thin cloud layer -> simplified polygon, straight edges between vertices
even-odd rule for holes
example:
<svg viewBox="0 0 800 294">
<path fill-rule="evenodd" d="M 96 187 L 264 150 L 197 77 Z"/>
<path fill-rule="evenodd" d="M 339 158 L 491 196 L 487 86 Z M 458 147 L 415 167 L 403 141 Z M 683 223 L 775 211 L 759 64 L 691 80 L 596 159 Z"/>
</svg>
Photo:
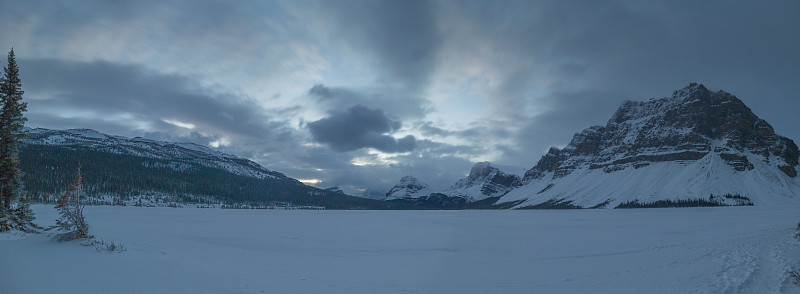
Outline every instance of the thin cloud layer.
<svg viewBox="0 0 800 294">
<path fill-rule="evenodd" d="M 396 89 L 388 88 L 384 87 L 371 89 L 353 89 L 342 87 L 329 87 L 323 84 L 317 84 L 309 89 L 308 94 L 319 105 L 329 109 L 341 109 L 349 107 L 353 105 L 363 105 L 370 108 L 387 109 L 391 109 L 391 114 L 399 117 L 415 119 L 423 118 L 429 111 L 428 106 L 428 102 L 422 96 L 413 94 Z"/>
</svg>

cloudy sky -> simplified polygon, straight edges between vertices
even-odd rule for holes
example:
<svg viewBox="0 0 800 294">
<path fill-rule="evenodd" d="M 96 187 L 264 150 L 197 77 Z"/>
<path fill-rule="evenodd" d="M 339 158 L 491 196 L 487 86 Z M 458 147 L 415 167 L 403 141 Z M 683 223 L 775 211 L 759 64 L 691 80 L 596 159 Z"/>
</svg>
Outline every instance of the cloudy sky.
<svg viewBox="0 0 800 294">
<path fill-rule="evenodd" d="M 253 160 L 269 168 L 321 187 L 340 186 L 353 195 L 365 189 L 384 192 L 404 175 L 414 175 L 436 188 L 448 187 L 480 160 L 530 169 L 549 146 L 566 146 L 573 134 L 590 125 L 604 124 L 622 101 L 664 97 L 693 81 L 737 95 L 781 134 L 800 142 L 800 2 L 794 0 L 758 1 L 350 1 L 26 1 L 0 0 L 0 50 L 16 49 L 29 108 L 27 127 L 90 128 L 109 134 L 198 143 Z"/>
</svg>

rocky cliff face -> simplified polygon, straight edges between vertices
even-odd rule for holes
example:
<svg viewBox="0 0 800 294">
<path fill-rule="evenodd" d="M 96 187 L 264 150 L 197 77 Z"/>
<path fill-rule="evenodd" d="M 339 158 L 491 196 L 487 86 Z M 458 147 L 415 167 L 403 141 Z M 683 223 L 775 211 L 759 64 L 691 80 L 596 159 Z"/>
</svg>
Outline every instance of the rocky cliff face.
<svg viewBox="0 0 800 294">
<path fill-rule="evenodd" d="M 590 127 L 575 135 L 569 145 L 563 149 L 552 148 L 523 178 L 526 183 L 540 179 L 551 172 L 553 178 L 563 177 L 579 167 L 602 170 L 609 173 L 629 167 L 640 168 L 657 162 L 698 160 L 710 154 L 715 154 L 733 169 L 738 171 L 753 170 L 752 160 L 762 160 L 772 163 L 787 176 L 797 177 L 798 147 L 792 140 L 775 134 L 771 125 L 758 117 L 738 98 L 724 91 L 712 92 L 702 85 L 693 83 L 673 93 L 672 97 L 651 100 L 644 102 L 625 101 L 605 126 Z"/>
<path fill-rule="evenodd" d="M 692 83 L 669 97 L 640 102 L 625 101 L 604 126 L 593 126 L 575 134 L 571 142 L 563 149 L 551 148 L 534 167 L 526 172 L 522 181 L 526 188 L 513 191 L 503 201 L 527 199 L 529 203 L 541 203 L 547 201 L 570 201 L 587 206 L 619 201 L 706 198 L 713 194 L 727 193 L 752 196 L 757 203 L 773 203 L 792 198 L 796 201 L 800 192 L 800 182 L 797 177 L 799 152 L 796 143 L 775 133 L 771 125 L 757 116 L 738 97 L 723 91 L 711 91 L 701 84 Z"/>
</svg>

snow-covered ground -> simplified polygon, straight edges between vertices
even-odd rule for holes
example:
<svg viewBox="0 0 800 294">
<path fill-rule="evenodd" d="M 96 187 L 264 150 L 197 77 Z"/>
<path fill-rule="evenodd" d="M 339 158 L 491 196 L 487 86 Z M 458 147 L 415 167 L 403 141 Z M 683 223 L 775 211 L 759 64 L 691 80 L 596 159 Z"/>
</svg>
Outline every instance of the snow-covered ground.
<svg viewBox="0 0 800 294">
<path fill-rule="evenodd" d="M 800 266 L 800 241 L 791 238 L 800 217 L 800 207 L 794 206 L 613 210 L 525 211 L 289 211 L 106 207 L 87 207 L 86 212 L 93 233 L 104 240 L 122 243 L 128 251 L 120 253 L 98 252 L 93 248 L 73 243 L 57 243 L 45 235 L 25 236 L 0 233 L 0 293 L 438 293 L 800 293 L 800 288 L 790 282 L 787 272 L 791 266 Z M 34 206 L 40 223 L 51 224 L 57 213 L 49 206 Z"/>
</svg>

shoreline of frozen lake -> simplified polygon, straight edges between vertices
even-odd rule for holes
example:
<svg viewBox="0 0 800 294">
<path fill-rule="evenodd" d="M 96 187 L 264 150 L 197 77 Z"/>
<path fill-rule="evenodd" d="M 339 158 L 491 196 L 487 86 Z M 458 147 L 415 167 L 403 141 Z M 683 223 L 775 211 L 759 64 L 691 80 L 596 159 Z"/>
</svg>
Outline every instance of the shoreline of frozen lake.
<svg viewBox="0 0 800 294">
<path fill-rule="evenodd" d="M 800 218 L 799 206 L 683 208 L 614 210 L 502 211 L 295 211 L 98 207 L 85 208 L 91 232 L 99 239 L 123 244 L 127 251 L 122 253 L 98 252 L 75 242 L 57 243 L 45 235 L 0 235 L 0 293 L 453 293 L 549 293 L 582 292 L 605 293 L 674 293 L 777 292 L 800 293 L 800 288 L 790 282 L 787 272 L 791 266 L 800 266 L 800 242 L 791 237 Z M 58 214 L 51 206 L 34 205 L 38 224 L 51 225 Z"/>
</svg>

